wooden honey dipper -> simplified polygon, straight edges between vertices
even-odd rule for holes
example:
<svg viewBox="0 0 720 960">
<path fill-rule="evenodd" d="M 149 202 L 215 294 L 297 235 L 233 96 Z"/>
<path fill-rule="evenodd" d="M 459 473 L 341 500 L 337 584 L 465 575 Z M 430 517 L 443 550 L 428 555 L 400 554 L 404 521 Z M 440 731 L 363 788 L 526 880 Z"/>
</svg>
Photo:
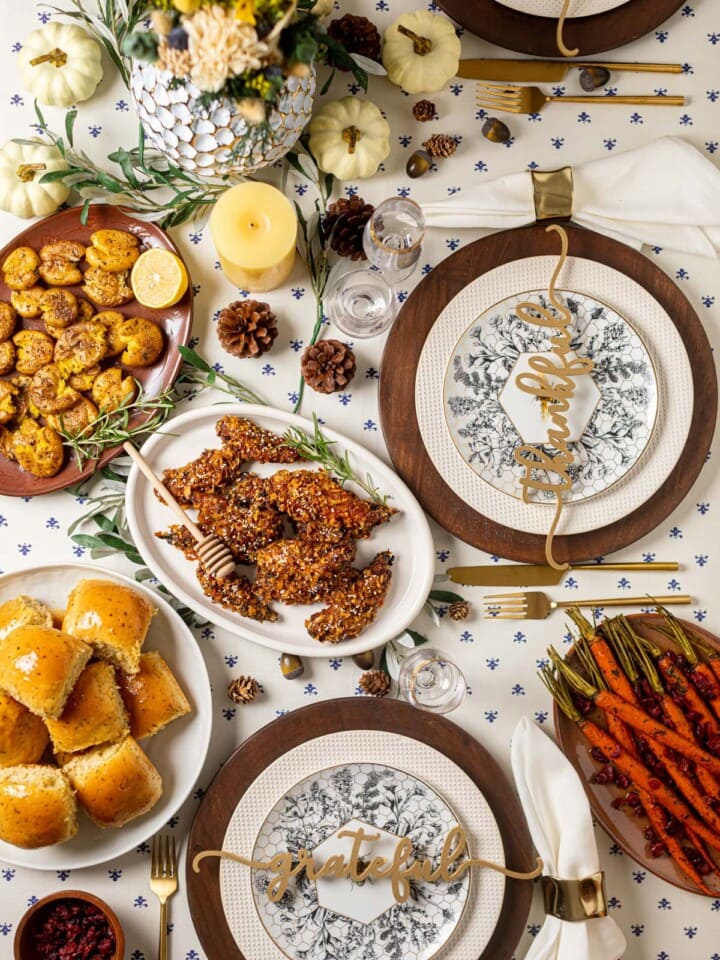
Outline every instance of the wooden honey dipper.
<svg viewBox="0 0 720 960">
<path fill-rule="evenodd" d="M 221 580 L 226 579 L 235 572 L 235 559 L 226 545 L 214 534 L 205 535 L 202 531 L 191 519 L 162 482 L 155 474 L 147 462 L 133 444 L 128 441 L 123 444 L 123 448 L 181 523 L 191 534 L 197 542 L 196 552 L 198 559 L 212 576 Z"/>
</svg>

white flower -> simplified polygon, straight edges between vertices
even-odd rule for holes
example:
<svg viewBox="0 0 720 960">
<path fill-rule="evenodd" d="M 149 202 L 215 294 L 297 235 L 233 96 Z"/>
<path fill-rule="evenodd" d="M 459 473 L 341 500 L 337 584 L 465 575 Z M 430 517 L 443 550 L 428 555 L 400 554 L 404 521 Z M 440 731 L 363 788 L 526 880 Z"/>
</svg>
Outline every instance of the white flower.
<svg viewBox="0 0 720 960">
<path fill-rule="evenodd" d="M 214 6 L 198 11 L 193 17 L 185 19 L 184 26 L 189 38 L 188 48 L 191 56 L 191 79 L 199 89 L 209 92 L 217 92 L 222 88 L 230 76 L 237 75 L 249 70 L 258 70 L 266 63 L 269 51 L 267 45 L 258 41 L 255 29 L 250 25 L 237 20 L 229 10 Z"/>
</svg>

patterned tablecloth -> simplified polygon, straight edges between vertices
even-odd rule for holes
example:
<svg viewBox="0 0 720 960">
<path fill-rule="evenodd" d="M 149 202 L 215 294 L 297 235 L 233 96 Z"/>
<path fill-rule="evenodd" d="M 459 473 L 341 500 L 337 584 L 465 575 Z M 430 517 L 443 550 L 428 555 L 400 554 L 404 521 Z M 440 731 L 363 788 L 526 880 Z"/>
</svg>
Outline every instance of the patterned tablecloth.
<svg viewBox="0 0 720 960">
<path fill-rule="evenodd" d="M 358 191 L 372 203 L 397 194 L 423 199 L 448 197 L 486 179 L 527 168 L 552 168 L 624 150 L 669 133 L 685 137 L 712 158 L 720 148 L 720 4 L 715 0 L 692 0 L 658 30 L 617 55 L 623 59 L 676 61 L 685 64 L 682 76 L 615 75 L 605 93 L 646 93 L 663 90 L 688 96 L 686 109 L 634 108 L 608 105 L 590 109 L 553 103 L 539 116 L 511 118 L 512 140 L 501 146 L 480 137 L 483 116 L 475 108 L 473 82 L 457 81 L 434 97 L 440 119 L 421 125 L 411 117 L 411 99 L 381 78 L 371 78 L 369 96 L 383 105 L 392 127 L 391 153 L 381 172 L 369 181 L 341 185 L 347 195 Z M 483 622 L 476 608 L 462 624 L 445 617 L 437 630 L 424 615 L 413 625 L 456 658 L 469 681 L 470 695 L 452 718 L 478 738 L 509 771 L 509 737 L 519 717 L 526 713 L 542 724 L 551 724 L 551 703 L 534 673 L 548 643 L 568 643 L 562 617 L 526 624 Z M 204 790 L 228 754 L 255 730 L 291 709 L 327 698 L 358 694 L 359 671 L 352 661 L 333 656 L 307 663 L 303 678 L 288 682 L 279 673 L 276 654 L 209 627 L 197 631 L 214 687 L 213 738 L 197 788 L 170 826 L 181 841 L 186 836 Z M 202 354 L 248 384 L 272 404 L 289 410 L 297 389 L 300 353 L 313 325 L 314 303 L 306 269 L 299 261 L 286 287 L 267 295 L 279 320 L 280 334 L 272 352 L 259 360 L 233 360 L 220 349 L 213 327 L 215 313 L 238 294 L 221 275 L 207 229 L 190 224 L 172 232 L 191 270 L 195 293 L 194 340 Z M 720 562 L 716 540 L 720 476 L 711 454 L 706 467 L 685 501 L 650 535 L 612 559 L 676 559 L 683 567 L 677 575 L 586 573 L 568 577 L 554 592 L 565 597 L 681 590 L 695 597 L 688 616 L 719 632 L 720 606 L 712 606 Z M 629 960 L 720 959 L 717 931 L 720 901 L 691 895 L 659 881 L 631 860 L 598 828 L 598 842 L 613 914 L 627 935 Z M 41 873 L 0 864 L 0 956 L 10 957 L 15 927 L 30 901 L 62 886 L 91 889 L 109 901 L 126 927 L 128 960 L 150 960 L 156 953 L 158 905 L 148 887 L 149 851 L 146 844 L 127 856 L 92 869 Z M 35 499 L 0 498 L 0 565 L 3 572 L 86 555 L 68 537 L 67 526 L 84 511 L 81 503 L 63 492 Z M 347 391 L 327 397 L 307 392 L 302 411 L 308 416 L 314 410 L 331 425 L 386 458 L 378 420 L 377 385 L 384 337 L 355 343 L 359 371 Z M 0 75 L 0 113 L 5 138 L 32 136 L 36 119 L 31 98 L 22 88 L 13 60 L 26 35 L 52 16 L 44 6 L 0 0 L 5 66 Z M 94 99 L 80 106 L 77 127 L 80 145 L 98 160 L 136 138 L 136 118 L 120 78 L 106 62 L 107 75 Z M 649 254 L 678 284 L 696 308 L 715 347 L 720 347 L 720 286 L 717 263 L 663 253 Z M 420 181 L 409 181 L 404 170 L 408 155 L 432 132 L 447 132 L 459 138 L 457 153 Z M 183 888 L 170 904 L 172 960 L 199 960 L 204 956 L 190 918 Z M 451 252 L 480 235 L 480 231 L 430 231 L 419 270 L 398 292 L 403 300 L 413 284 Z M 438 572 L 450 564 L 491 561 L 433 525 Z M 343 8 L 370 16 L 382 28 L 414 4 L 408 0 L 365 0 Z M 240 673 L 252 673 L 262 684 L 262 696 L 251 706 L 237 707 L 224 695 L 229 680 Z M 462 36 L 464 56 L 504 55 L 470 35 Z M 517 955 L 522 957 L 543 919 L 537 900 Z M 4 244 L 23 226 L 5 213 L 0 218 L 0 238 Z M 348 74 L 337 75 L 331 96 L 359 92 Z M 117 570 L 132 574 L 132 565 L 120 556 L 102 561 Z M 53 129 L 62 129 L 62 111 L 50 109 L 45 112 Z M 579 92 L 576 73 L 553 92 Z M 291 189 L 301 197 L 309 188 L 299 181 Z"/>
</svg>

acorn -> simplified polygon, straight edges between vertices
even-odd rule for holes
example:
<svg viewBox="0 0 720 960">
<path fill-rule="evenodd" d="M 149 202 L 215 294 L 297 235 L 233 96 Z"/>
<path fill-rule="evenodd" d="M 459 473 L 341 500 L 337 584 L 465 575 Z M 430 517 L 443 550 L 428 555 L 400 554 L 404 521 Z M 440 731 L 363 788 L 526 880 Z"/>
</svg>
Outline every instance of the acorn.
<svg viewBox="0 0 720 960">
<path fill-rule="evenodd" d="M 374 652 L 373 650 L 353 655 L 352 659 L 356 666 L 363 670 L 370 670 L 374 665 Z"/>
<path fill-rule="evenodd" d="M 413 178 L 418 178 L 424 175 L 430 168 L 432 163 L 432 159 L 429 153 L 424 150 L 417 150 L 411 154 L 406 165 L 406 171 L 409 177 Z"/>
<path fill-rule="evenodd" d="M 283 653 L 280 659 L 280 666 L 282 674 L 285 679 L 292 680 L 301 676 L 304 672 L 304 665 L 302 660 L 295 655 L 291 654 Z"/>
<path fill-rule="evenodd" d="M 604 67 L 598 66 L 590 66 L 582 69 L 579 76 L 580 85 L 584 91 L 590 92 L 603 86 L 609 82 L 611 75 L 609 70 Z"/>
<path fill-rule="evenodd" d="M 490 141 L 500 143 L 505 143 L 510 139 L 511 135 L 510 131 L 506 124 L 497 118 L 489 117 L 485 121 L 481 130 L 483 136 Z"/>
</svg>

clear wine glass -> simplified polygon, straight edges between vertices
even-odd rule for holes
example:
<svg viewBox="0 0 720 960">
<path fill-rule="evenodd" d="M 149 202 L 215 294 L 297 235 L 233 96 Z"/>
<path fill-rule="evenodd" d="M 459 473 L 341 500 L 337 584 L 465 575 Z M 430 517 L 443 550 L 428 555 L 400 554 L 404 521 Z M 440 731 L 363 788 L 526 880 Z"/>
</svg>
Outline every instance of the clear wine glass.
<svg viewBox="0 0 720 960">
<path fill-rule="evenodd" d="M 394 197 L 382 201 L 375 209 L 365 226 L 363 234 L 363 249 L 369 261 L 386 275 L 391 282 L 404 279 L 412 273 L 420 257 L 425 230 L 425 219 L 420 207 L 415 201 L 402 197 Z"/>
<path fill-rule="evenodd" d="M 397 314 L 398 304 L 396 293 L 378 270 L 362 268 L 334 271 L 330 275 L 324 297 L 325 310 L 330 320 L 344 333 L 353 338 L 368 338 L 384 332 L 393 322 Z"/>
<path fill-rule="evenodd" d="M 398 679 L 398 685 L 401 697 L 417 707 L 439 714 L 447 713 L 458 707 L 463 700 L 467 689 L 465 679 L 457 665 L 442 651 L 423 647 L 404 658 L 401 664 Z"/>
</svg>

